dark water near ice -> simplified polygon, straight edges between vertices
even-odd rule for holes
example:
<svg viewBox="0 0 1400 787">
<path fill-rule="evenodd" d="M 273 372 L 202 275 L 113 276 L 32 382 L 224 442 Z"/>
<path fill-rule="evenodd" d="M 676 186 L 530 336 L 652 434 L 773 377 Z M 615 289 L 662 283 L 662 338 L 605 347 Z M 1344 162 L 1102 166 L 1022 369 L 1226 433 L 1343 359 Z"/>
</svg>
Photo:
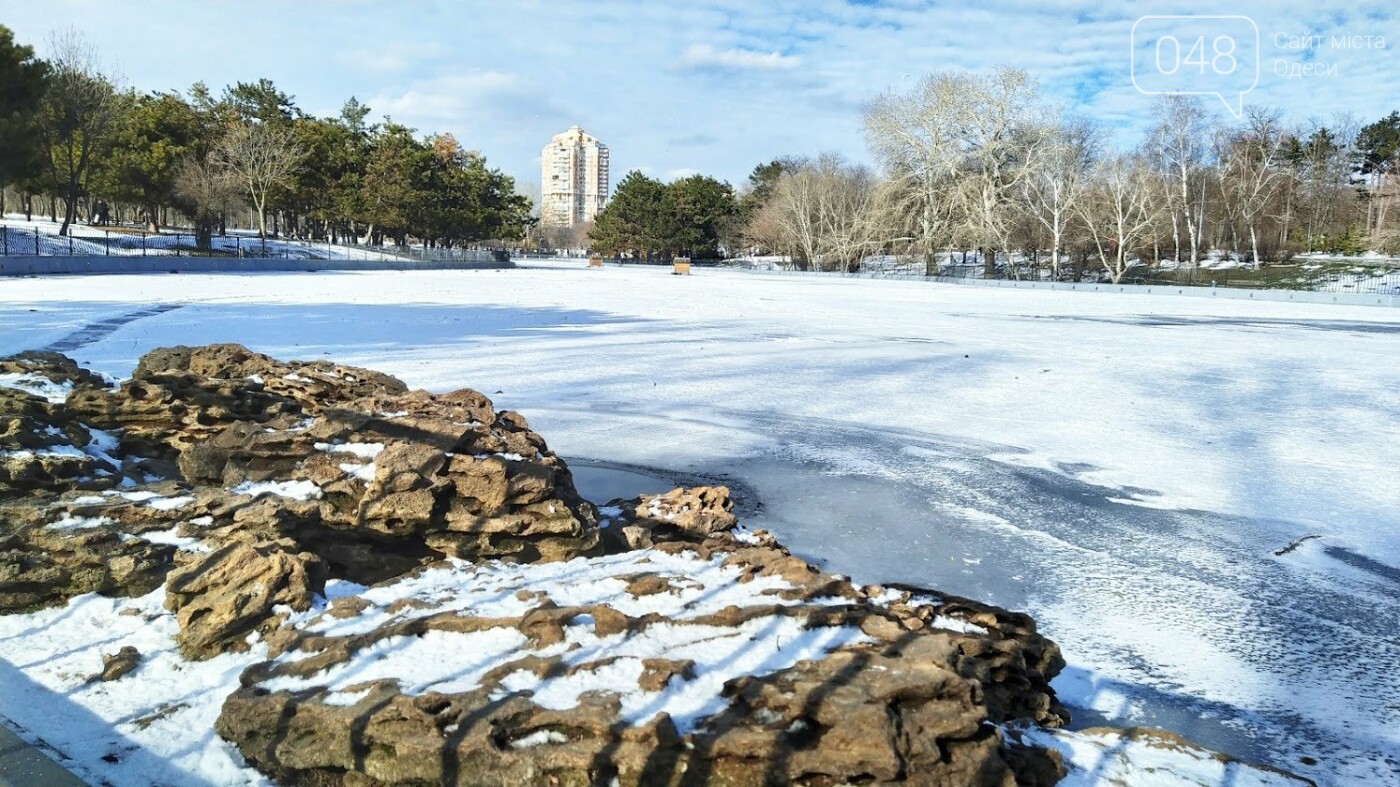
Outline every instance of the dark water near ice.
<svg viewBox="0 0 1400 787">
<path fill-rule="evenodd" d="M 586 459 L 567 459 L 575 487 L 584 498 L 598 505 L 603 505 L 614 499 L 634 497 L 643 494 L 657 494 L 674 488 L 677 484 L 660 477 L 591 461 Z"/>
</svg>

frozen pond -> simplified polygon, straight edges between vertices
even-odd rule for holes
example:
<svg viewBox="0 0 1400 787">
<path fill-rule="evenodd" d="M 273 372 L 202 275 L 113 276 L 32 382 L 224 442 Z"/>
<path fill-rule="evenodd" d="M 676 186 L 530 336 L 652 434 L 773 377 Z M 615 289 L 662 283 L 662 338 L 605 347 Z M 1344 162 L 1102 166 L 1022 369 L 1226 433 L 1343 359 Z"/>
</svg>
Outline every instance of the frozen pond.
<svg viewBox="0 0 1400 787">
<path fill-rule="evenodd" d="M 1400 784 L 1400 352 L 1400 310 L 1186 298 L 981 289 L 910 282 L 760 275 L 705 269 L 688 278 L 644 268 L 585 270 L 580 261 L 506 272 L 55 278 L 0 281 L 0 352 L 57 345 L 98 371 L 126 377 L 141 354 L 158 346 L 234 341 L 279 357 L 335 360 L 379 369 L 433 391 L 471 385 L 524 416 L 574 468 L 579 489 L 596 502 L 696 483 L 728 483 L 744 523 L 772 530 L 799 555 L 863 582 L 902 581 L 1028 611 L 1061 646 L 1070 666 L 1055 685 L 1080 724 L 1158 725 L 1234 754 L 1300 773 L 1325 785 Z"/>
</svg>

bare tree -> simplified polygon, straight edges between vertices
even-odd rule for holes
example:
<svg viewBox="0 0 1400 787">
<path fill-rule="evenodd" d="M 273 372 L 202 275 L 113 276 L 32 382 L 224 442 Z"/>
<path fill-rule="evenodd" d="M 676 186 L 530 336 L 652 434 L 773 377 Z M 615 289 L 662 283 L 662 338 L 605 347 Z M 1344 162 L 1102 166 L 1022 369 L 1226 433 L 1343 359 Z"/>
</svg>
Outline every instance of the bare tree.
<svg viewBox="0 0 1400 787">
<path fill-rule="evenodd" d="M 583 248 L 587 246 L 589 233 L 593 226 L 593 222 L 585 222 L 570 226 L 566 226 L 543 223 L 537 225 L 533 230 L 534 238 L 541 247 L 556 250 L 574 250 Z"/>
<path fill-rule="evenodd" d="M 1193 270 L 1197 267 L 1204 235 L 1204 223 L 1206 207 L 1206 170 L 1212 124 L 1198 95 L 1162 95 L 1155 109 L 1156 121 L 1149 134 L 1148 149 L 1150 156 L 1162 175 L 1172 185 L 1167 192 L 1172 216 L 1173 232 L 1176 246 L 1175 259 L 1182 260 L 1179 223 L 1186 230 L 1187 254 Z"/>
<path fill-rule="evenodd" d="M 258 221 L 260 237 L 266 237 L 266 205 L 269 192 L 276 187 L 288 184 L 299 170 L 307 154 L 295 140 L 290 129 L 277 124 L 257 122 L 245 122 L 233 126 L 220 143 L 217 153 L 219 163 L 237 176 L 243 188 L 248 194 Z"/>
<path fill-rule="evenodd" d="M 238 177 L 227 168 L 211 161 L 190 157 L 181 164 L 176 176 L 175 185 L 179 209 L 193 218 L 196 234 L 196 245 L 203 250 L 211 247 L 213 230 L 225 213 L 236 209 L 242 205 L 243 186 Z"/>
<path fill-rule="evenodd" d="M 1257 265 L 1260 261 L 1258 235 L 1259 222 L 1285 183 L 1285 173 L 1281 163 L 1284 135 L 1278 112 L 1251 107 L 1246 118 L 1244 128 L 1232 133 L 1222 133 L 1217 147 L 1218 173 L 1221 193 L 1229 209 L 1246 227 L 1250 237 L 1252 259 Z"/>
<path fill-rule="evenodd" d="M 50 40 L 50 78 L 43 109 L 39 115 L 39 131 L 49 155 L 50 172 L 54 190 L 64 201 L 64 217 L 60 230 L 60 235 L 67 235 L 75 218 L 78 198 L 83 192 L 93 159 L 108 143 L 113 125 L 122 110 L 122 94 L 118 87 L 119 78 L 105 69 L 95 48 L 74 29 L 70 28 L 53 34 Z"/>
<path fill-rule="evenodd" d="M 1024 207 L 1020 200 L 1022 180 L 1028 176 L 1044 140 L 1044 128 L 1036 122 L 1040 103 L 1037 83 L 1022 70 L 1002 68 L 989 79 L 979 80 L 969 96 L 965 112 L 970 121 L 964 128 L 963 143 L 968 158 L 964 192 L 969 231 L 973 240 L 984 249 L 984 260 L 988 274 L 995 269 L 996 250 L 1010 251 L 1016 219 Z"/>
<path fill-rule="evenodd" d="M 789 265 L 797 258 L 797 251 L 785 222 L 783 208 L 775 200 L 770 198 L 760 205 L 749 218 L 742 231 L 743 242 L 760 253 L 778 254 L 787 257 Z M 776 182 L 772 190 L 776 194 L 777 186 Z"/>
<path fill-rule="evenodd" d="M 806 264 L 821 269 L 855 269 L 861 260 L 878 242 L 874 236 L 873 212 L 876 195 L 876 180 L 868 169 L 848 164 L 837 154 L 823 154 L 816 159 L 798 164 L 778 178 L 771 197 L 750 222 L 747 235 L 757 244 L 768 248 L 789 250 Z"/>
<path fill-rule="evenodd" d="M 931 266 L 934 250 L 953 236 L 961 236 L 983 249 L 988 270 L 994 269 L 996 250 L 1010 250 L 1012 236 L 1023 208 L 1021 184 L 1045 137 L 1037 119 L 1042 111 L 1037 84 L 1024 70 L 1000 68 L 988 75 L 954 72 L 930 75 L 909 94 L 886 93 L 865 109 L 866 138 L 891 179 L 907 179 L 905 203 L 915 212 L 915 236 Z"/>
<path fill-rule="evenodd" d="M 1065 241 L 1102 140 L 1099 130 L 1087 121 L 1077 120 L 1064 123 L 1046 133 L 1039 157 L 1022 182 L 1023 198 L 1030 216 L 1049 234 L 1052 277 L 1058 280 Z"/>
<path fill-rule="evenodd" d="M 924 256 L 926 275 L 937 274 L 936 252 L 950 244 L 961 217 L 957 189 L 964 153 L 957 142 L 963 93 L 968 89 L 968 78 L 962 74 L 945 73 L 926 76 L 910 93 L 886 92 L 866 106 L 862 115 L 867 144 L 885 169 L 888 185 L 883 191 L 882 204 L 888 212 L 896 234 L 887 241 L 907 241 Z"/>
<path fill-rule="evenodd" d="M 1158 208 L 1154 204 L 1153 175 L 1139 156 L 1117 156 L 1105 160 L 1095 169 L 1092 184 L 1077 210 L 1095 245 L 1101 261 L 1110 274 L 1114 283 L 1118 283 L 1129 268 L 1131 251 L 1144 239 L 1153 225 Z"/>
</svg>

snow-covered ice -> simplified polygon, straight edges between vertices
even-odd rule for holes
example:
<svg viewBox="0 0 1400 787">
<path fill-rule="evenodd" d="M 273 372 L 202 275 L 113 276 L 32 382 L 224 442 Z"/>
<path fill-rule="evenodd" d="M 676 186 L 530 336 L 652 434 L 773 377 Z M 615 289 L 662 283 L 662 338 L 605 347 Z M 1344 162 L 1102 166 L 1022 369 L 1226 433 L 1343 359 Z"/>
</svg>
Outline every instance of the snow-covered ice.
<svg viewBox="0 0 1400 787">
<path fill-rule="evenodd" d="M 90 324 L 168 301 L 186 305 L 120 325 L 68 353 L 99 372 L 126 377 L 142 352 L 161 345 L 235 341 L 282 358 L 324 359 L 376 368 L 436 392 L 470 385 L 524 415 L 563 457 L 647 468 L 670 480 L 731 480 L 749 496 L 746 525 L 770 530 L 800 553 L 860 582 L 912 582 L 1029 611 L 1064 649 L 1071 666 L 1056 684 L 1082 724 L 1158 724 L 1198 742 L 1334 784 L 1400 782 L 1400 692 L 1395 634 L 1400 625 L 1400 311 L 1382 308 L 961 287 L 925 283 L 698 269 L 690 278 L 642 266 L 587 270 L 582 261 L 532 263 L 516 271 L 25 278 L 0 282 L 0 353 L 50 346 Z M 1274 552 L 1309 534 L 1320 536 L 1287 555 Z"/>
<path fill-rule="evenodd" d="M 1069 772 L 1058 787 L 1206 787 L 1304 787 L 1304 783 L 1281 774 L 1214 757 L 1212 753 L 1162 740 L 1138 740 L 1120 735 L 1096 732 L 1038 731 L 1025 733 L 1025 741 L 1058 751 L 1062 756 Z"/>
</svg>

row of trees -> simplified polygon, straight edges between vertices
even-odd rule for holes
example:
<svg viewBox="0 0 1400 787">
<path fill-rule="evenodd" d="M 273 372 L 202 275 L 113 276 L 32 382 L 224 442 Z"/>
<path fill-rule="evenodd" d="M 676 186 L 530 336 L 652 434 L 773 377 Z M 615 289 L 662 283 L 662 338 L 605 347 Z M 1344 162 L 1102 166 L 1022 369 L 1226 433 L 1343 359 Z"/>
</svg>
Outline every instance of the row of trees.
<svg viewBox="0 0 1400 787">
<path fill-rule="evenodd" d="M 1218 249 L 1256 263 L 1288 258 L 1301 251 L 1356 253 L 1372 248 L 1400 253 L 1396 168 L 1400 158 L 1400 112 L 1363 127 L 1346 116 L 1289 128 L 1273 110 L 1253 109 L 1238 123 L 1220 124 L 1196 96 L 1162 96 L 1146 139 L 1135 150 L 1117 151 L 1092 121 L 1059 113 L 1041 97 L 1037 83 L 1021 70 L 1001 69 L 989 74 L 949 73 L 928 76 L 909 92 L 887 92 L 868 104 L 862 117 L 868 145 L 879 172 L 832 154 L 783 158 L 757 167 L 737 194 L 726 184 L 698 175 L 668 184 L 630 172 L 588 236 L 595 251 L 638 255 L 771 253 L 789 257 L 796 266 L 854 270 L 868 256 L 892 254 L 923 259 L 930 274 L 955 260 L 1017 275 L 1078 276 L 1085 266 L 1101 266 L 1116 281 L 1134 264 L 1170 261 L 1193 272 L 1206 254 Z"/>
<path fill-rule="evenodd" d="M 1135 261 L 1173 260 L 1193 270 L 1208 250 L 1221 249 L 1257 263 L 1285 258 L 1301 250 L 1355 253 L 1371 247 L 1399 251 L 1395 171 L 1400 151 L 1400 113 L 1363 127 L 1346 117 L 1300 129 L 1286 127 L 1276 111 L 1255 109 L 1236 125 L 1218 124 L 1195 96 L 1163 96 L 1146 139 L 1136 151 L 1114 151 L 1101 130 L 1085 119 L 1060 116 L 1042 100 L 1035 81 L 1020 70 L 1002 69 L 988 75 L 953 73 L 928 76 L 910 93 L 888 92 L 866 106 L 863 121 L 870 150 L 882 169 L 881 176 L 832 156 L 780 162 L 784 169 L 763 205 L 746 226 L 746 239 L 757 247 L 792 255 L 801 264 L 850 269 L 870 254 L 890 253 L 921 256 L 932 273 L 950 250 L 979 252 L 988 273 L 1002 264 L 1015 274 L 1042 267 L 1058 278 L 1067 260 L 1100 263 L 1116 281 Z"/>
<path fill-rule="evenodd" d="M 114 218 L 138 217 L 154 232 L 173 219 L 194 225 L 201 246 L 247 208 L 259 233 L 313 239 L 407 242 L 410 236 L 433 246 L 520 238 L 531 222 L 529 200 L 517 194 L 513 180 L 488 166 L 480 153 L 464 149 L 449 133 L 419 137 L 414 130 L 390 121 L 367 123 L 370 109 L 351 98 L 336 117 L 319 118 L 303 112 L 268 80 L 234 84 L 216 96 L 200 82 L 186 92 L 137 93 L 104 68 L 95 50 L 72 31 L 54 37 L 47 62 L 0 25 L 0 30 L 0 151 L 0 184 L 18 197 L 26 214 L 34 213 L 34 200 L 47 200 L 52 214 L 62 205 L 62 234 L 84 213 L 91 220 L 103 219 L 97 207 L 109 204 Z"/>
</svg>

